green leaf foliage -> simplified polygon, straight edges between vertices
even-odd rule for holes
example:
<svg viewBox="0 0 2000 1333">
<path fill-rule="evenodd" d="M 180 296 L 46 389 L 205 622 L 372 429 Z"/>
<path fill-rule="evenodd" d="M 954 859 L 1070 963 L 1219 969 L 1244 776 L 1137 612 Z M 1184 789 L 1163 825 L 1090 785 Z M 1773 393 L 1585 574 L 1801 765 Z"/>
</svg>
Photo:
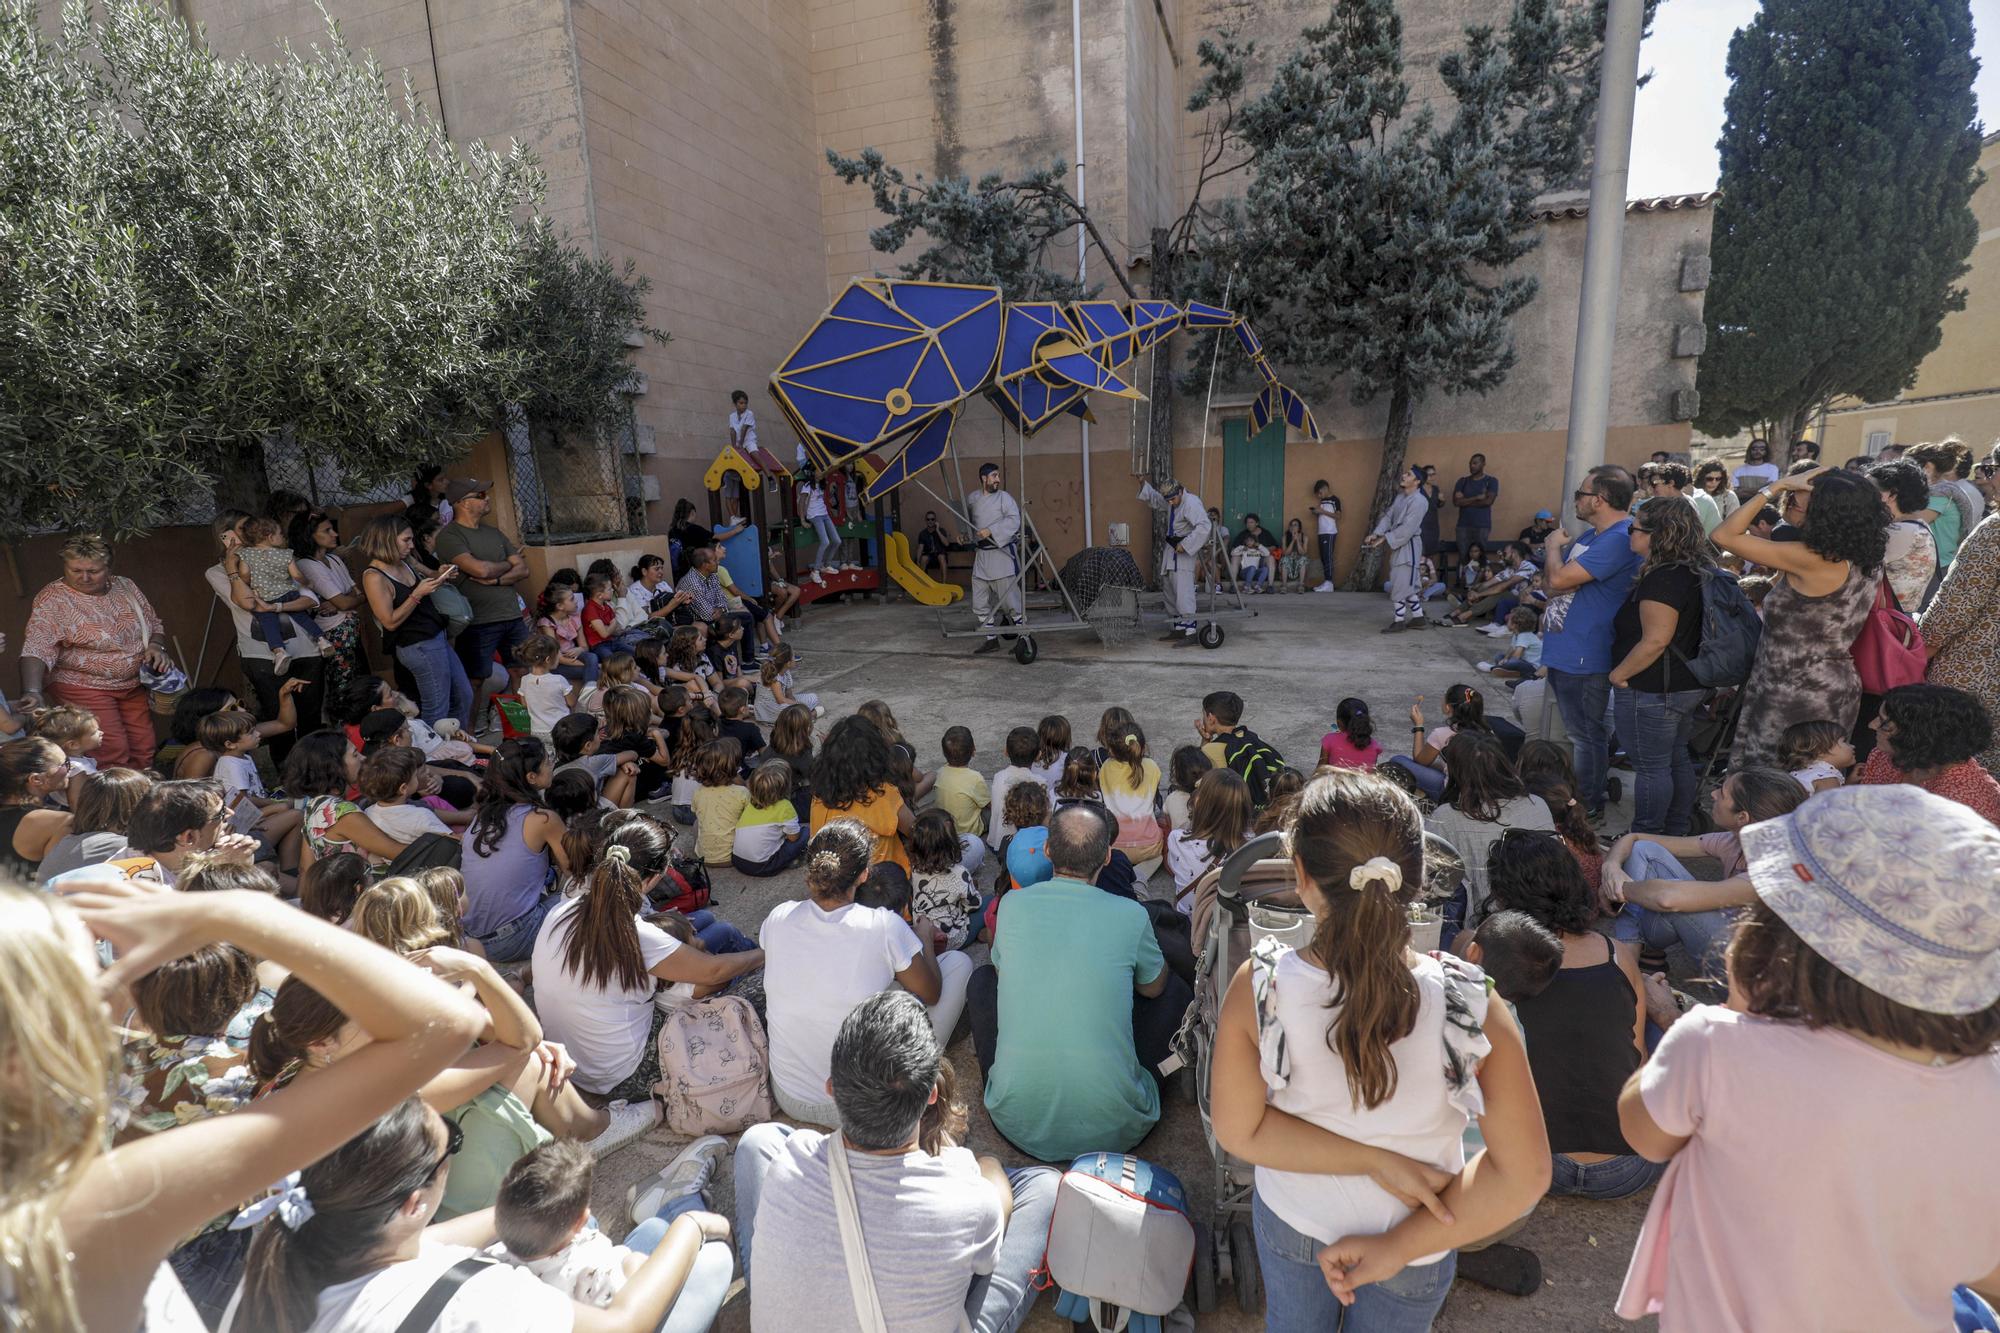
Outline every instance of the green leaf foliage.
<svg viewBox="0 0 2000 1333">
<path fill-rule="evenodd" d="M 59 33 L 40 27 L 35 0 L 0 0 L 0 532 L 92 525 L 117 534 L 143 530 L 190 490 L 204 490 L 279 429 L 358 486 L 405 473 L 415 462 L 448 460 L 496 422 L 505 404 L 541 394 L 536 406 L 567 422 L 616 405 L 600 388 L 628 371 L 630 350 L 601 336 L 607 318 L 633 328 L 636 291 L 607 292 L 609 274 L 526 221 L 542 192 L 541 174 L 528 152 L 453 145 L 407 90 L 392 98 L 378 66 L 339 41 L 263 62 L 222 58 L 162 7 L 135 0 L 67 5 Z M 578 374 L 577 361 L 607 362 Z"/>
<path fill-rule="evenodd" d="M 1981 135 L 1972 88 L 1977 68 L 1969 0 L 1766 0 L 1759 14 L 1731 40 L 1727 64 L 1732 81 L 1720 147 L 1720 191 L 1712 235 L 1712 279 L 1705 306 L 1709 337 L 1699 370 L 1703 431 L 1726 436 L 1754 423 L 1790 421 L 1834 395 L 1886 400 L 1912 384 L 1920 361 L 1939 344 L 1942 317 L 1964 307 L 1965 291 L 1956 285 L 1978 236 L 1970 199 L 1983 177 L 1977 166 Z"/>
</svg>

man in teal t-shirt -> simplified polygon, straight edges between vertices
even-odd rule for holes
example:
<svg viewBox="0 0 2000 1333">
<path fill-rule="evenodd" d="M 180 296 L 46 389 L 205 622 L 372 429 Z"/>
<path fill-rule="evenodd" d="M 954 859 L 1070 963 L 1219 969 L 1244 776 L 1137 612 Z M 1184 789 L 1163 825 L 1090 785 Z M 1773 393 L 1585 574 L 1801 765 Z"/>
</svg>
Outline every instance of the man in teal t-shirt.
<svg viewBox="0 0 2000 1333">
<path fill-rule="evenodd" d="M 985 1102 L 994 1124 L 1009 1141 L 1040 1160 L 1063 1163 L 1088 1151 L 1125 1151 L 1143 1139 L 1160 1117 L 1159 1090 L 1134 1041 L 1135 996 L 1185 1008 L 1187 988 L 1178 982 L 1166 997 L 1171 978 L 1144 908 L 1136 901 L 1100 890 L 1091 882 L 1110 860 L 1114 829 L 1093 806 L 1072 806 L 1056 813 L 1048 828 L 1046 849 L 1057 873 L 1052 880 L 1008 893 L 1000 901 L 990 966 L 975 974 L 969 998 L 976 1047 L 986 1073 Z M 1142 1027 L 1167 1034 L 1180 1015 L 1162 1012 Z M 1154 1062 L 1165 1058 L 1165 1049 L 1145 1053 Z"/>
</svg>

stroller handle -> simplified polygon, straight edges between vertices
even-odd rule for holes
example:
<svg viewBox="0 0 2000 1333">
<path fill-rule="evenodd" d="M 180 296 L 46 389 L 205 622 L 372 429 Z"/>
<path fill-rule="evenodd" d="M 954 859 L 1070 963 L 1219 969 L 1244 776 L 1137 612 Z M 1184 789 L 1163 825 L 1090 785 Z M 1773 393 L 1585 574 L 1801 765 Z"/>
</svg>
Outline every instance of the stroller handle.
<svg viewBox="0 0 2000 1333">
<path fill-rule="evenodd" d="M 1241 902 L 1254 902 L 1266 897 L 1292 892 L 1295 886 L 1287 882 L 1252 887 L 1246 895 L 1242 888 L 1242 880 L 1251 867 L 1261 860 L 1282 858 L 1285 837 L 1280 831 L 1271 831 L 1254 837 L 1230 854 L 1218 869 L 1217 894 Z"/>
</svg>

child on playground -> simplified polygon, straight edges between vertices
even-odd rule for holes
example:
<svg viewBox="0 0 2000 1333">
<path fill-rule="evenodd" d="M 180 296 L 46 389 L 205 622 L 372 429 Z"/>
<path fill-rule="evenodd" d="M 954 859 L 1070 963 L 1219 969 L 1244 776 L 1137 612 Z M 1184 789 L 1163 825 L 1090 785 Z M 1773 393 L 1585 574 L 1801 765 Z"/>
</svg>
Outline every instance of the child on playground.
<svg viewBox="0 0 2000 1333">
<path fill-rule="evenodd" d="M 782 759 L 768 759 L 753 770 L 746 785 L 747 801 L 735 824 L 730 862 L 737 871 L 758 879 L 773 876 L 792 866 L 806 845 L 802 822 L 792 798 L 793 776 L 791 766 Z"/>
<path fill-rule="evenodd" d="M 532 734 L 546 742 L 554 725 L 574 711 L 574 694 L 570 681 L 556 671 L 560 658 L 560 649 L 556 638 L 538 632 L 524 640 L 516 650 L 517 657 L 529 669 L 519 684 L 519 693 L 529 713 Z"/>
<path fill-rule="evenodd" d="M 694 775 L 699 784 L 691 799 L 697 835 L 697 854 L 705 866 L 718 867 L 731 864 L 738 821 L 749 803 L 750 793 L 740 780 L 741 748 L 737 741 L 724 737 L 703 745 L 695 758 Z"/>
<path fill-rule="evenodd" d="M 946 729 L 940 742 L 945 763 L 935 776 L 933 792 L 937 808 L 949 814 L 957 828 L 974 837 L 982 837 L 986 828 L 986 814 L 992 798 L 986 779 L 970 766 L 976 751 L 972 732 L 962 725 Z"/>
<path fill-rule="evenodd" d="M 932 922 L 944 936 L 943 949 L 959 949 L 967 943 L 973 929 L 973 916 L 982 900 L 970 873 L 960 861 L 960 835 L 953 817 L 942 808 L 932 808 L 919 815 L 907 847 L 911 859 L 912 911 Z"/>
<path fill-rule="evenodd" d="M 1534 679 L 1540 675 L 1542 641 L 1537 631 L 1541 615 L 1533 608 L 1522 604 L 1508 613 L 1507 624 L 1511 637 L 1507 651 L 1498 658 L 1477 663 L 1479 671 L 1523 679 Z"/>
<path fill-rule="evenodd" d="M 1849 738 L 1849 730 L 1833 720 L 1820 719 L 1793 723 L 1781 736 L 1778 755 L 1780 766 L 1788 770 L 1809 795 L 1842 786 L 1846 772 L 1856 764 L 1856 752 Z"/>
<path fill-rule="evenodd" d="M 1367 704 L 1359 698 L 1345 696 L 1336 705 L 1335 728 L 1323 737 L 1320 749 L 1320 764 L 1327 766 L 1361 769 L 1372 769 L 1381 756 L 1382 746 L 1374 737 L 1374 725 Z"/>
<path fill-rule="evenodd" d="M 1636 1152 L 1671 1165 L 1653 1198 L 1616 1307 L 1627 1320 L 1657 1312 L 1663 1333 L 1731 1328 L 1953 1328 L 1954 1287 L 2000 1293 L 1999 1157 L 1963 1148 L 1988 1141 L 2000 1107 L 2000 831 L 1968 808 L 1909 786 L 1857 786 L 1821 792 L 1790 814 L 1743 829 L 1741 840 L 1753 898 L 1727 949 L 1730 1006 L 1697 1006 L 1677 1020 L 1619 1097 L 1620 1128 Z M 1912 859 L 1905 838 L 1920 829 L 1925 854 Z"/>
</svg>

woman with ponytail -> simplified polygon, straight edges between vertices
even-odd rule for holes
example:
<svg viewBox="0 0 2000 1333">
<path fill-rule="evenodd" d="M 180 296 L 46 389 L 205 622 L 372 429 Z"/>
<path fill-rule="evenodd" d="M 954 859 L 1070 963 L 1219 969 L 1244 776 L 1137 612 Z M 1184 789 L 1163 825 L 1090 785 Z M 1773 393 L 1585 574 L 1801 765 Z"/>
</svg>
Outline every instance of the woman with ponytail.
<svg viewBox="0 0 2000 1333">
<path fill-rule="evenodd" d="M 621 1118 L 642 1113 L 658 1119 L 650 1091 L 660 1077 L 656 1036 L 664 1015 L 653 1003 L 659 981 L 717 987 L 764 966 L 764 952 L 754 948 L 732 953 L 712 953 L 686 946 L 642 916 L 647 896 L 669 870 L 673 834 L 651 817 L 627 815 L 605 838 L 595 865 L 577 893 L 562 899 L 549 914 L 532 952 L 536 1006 L 547 1037 L 564 1045 L 576 1063 L 575 1082 L 587 1091 L 611 1097 L 615 1133 Z M 630 1114 L 620 1110 L 619 1101 L 636 1104 Z"/>
<path fill-rule="evenodd" d="M 470 1000 L 356 935 L 306 916 L 265 894 L 241 890 L 188 894 L 120 876 L 85 875 L 66 881 L 56 896 L 0 886 L 0 1070 L 0 1124 L 6 1125 L 6 1151 L 0 1154 L 0 1246 L 10 1283 L 3 1316 L 12 1327 L 39 1332 L 77 1328 L 192 1333 L 205 1327 L 164 1259 L 215 1216 L 330 1153 L 466 1050 L 484 1019 Z M 119 1052 L 104 1001 L 160 966 L 220 942 L 290 970 L 338 1001 L 369 1040 L 350 1057 L 344 1075 L 308 1091 L 285 1089 L 239 1111 L 165 1129 L 107 1149 Z M 92 937 L 111 945 L 119 960 L 100 974 Z"/>
<path fill-rule="evenodd" d="M 554 774 L 549 748 L 538 738 L 524 737 L 501 742 L 482 775 L 472 821 L 463 836 L 463 872 L 467 893 L 464 927 L 493 962 L 506 963 L 524 960 L 534 948 L 538 931 L 557 900 L 546 892 L 554 871 L 568 873 L 561 818 L 548 809 L 544 794 Z"/>
<path fill-rule="evenodd" d="M 1427 1330 L 1456 1273 L 1455 1247 L 1484 1239 L 1516 1220 L 1540 1197 L 1550 1178 L 1547 1142 L 1519 1030 L 1503 1005 L 1490 1005 L 1479 969 L 1450 955 L 1418 955 L 1410 950 L 1408 908 L 1423 883 L 1423 821 L 1412 798 L 1372 773 L 1342 769 L 1316 778 L 1301 795 L 1286 837 L 1300 898 L 1315 918 L 1311 942 L 1295 952 L 1263 944 L 1233 977 L 1220 1015 L 1212 1075 L 1214 1130 L 1220 1145 L 1256 1166 L 1254 1229 L 1267 1297 L 1267 1328 L 1282 1333 L 1328 1328 Z M 1487 1147 L 1467 1163 L 1461 1136 L 1470 1117 L 1479 1116 Z"/>
<path fill-rule="evenodd" d="M 816 831 L 803 856 L 807 898 L 778 905 L 766 916 L 759 936 L 770 959 L 765 982 L 772 1085 L 779 1108 L 796 1120 L 836 1128 L 840 1117 L 828 1091 L 833 1043 L 846 1017 L 862 999 L 899 985 L 927 1004 L 941 1050 L 964 1008 L 973 962 L 960 950 L 936 956 L 933 924 L 919 915 L 913 927 L 893 911 L 857 904 L 854 896 L 874 857 L 876 841 L 867 827 L 854 819 L 835 819 Z"/>
<path fill-rule="evenodd" d="M 453 1271 L 497 1240 L 490 1208 L 445 1222 L 435 1220 L 464 1145 L 457 1127 L 411 1096 L 293 1177 L 256 1226 L 240 1301 L 223 1327 L 233 1333 L 369 1333 L 400 1328 Z M 423 1327 L 521 1333 L 558 1327 L 588 1333 L 709 1328 L 727 1290 L 732 1263 L 726 1219 L 703 1211 L 680 1215 L 607 1308 L 580 1305 L 527 1268 L 501 1262 L 476 1263 Z"/>
</svg>

